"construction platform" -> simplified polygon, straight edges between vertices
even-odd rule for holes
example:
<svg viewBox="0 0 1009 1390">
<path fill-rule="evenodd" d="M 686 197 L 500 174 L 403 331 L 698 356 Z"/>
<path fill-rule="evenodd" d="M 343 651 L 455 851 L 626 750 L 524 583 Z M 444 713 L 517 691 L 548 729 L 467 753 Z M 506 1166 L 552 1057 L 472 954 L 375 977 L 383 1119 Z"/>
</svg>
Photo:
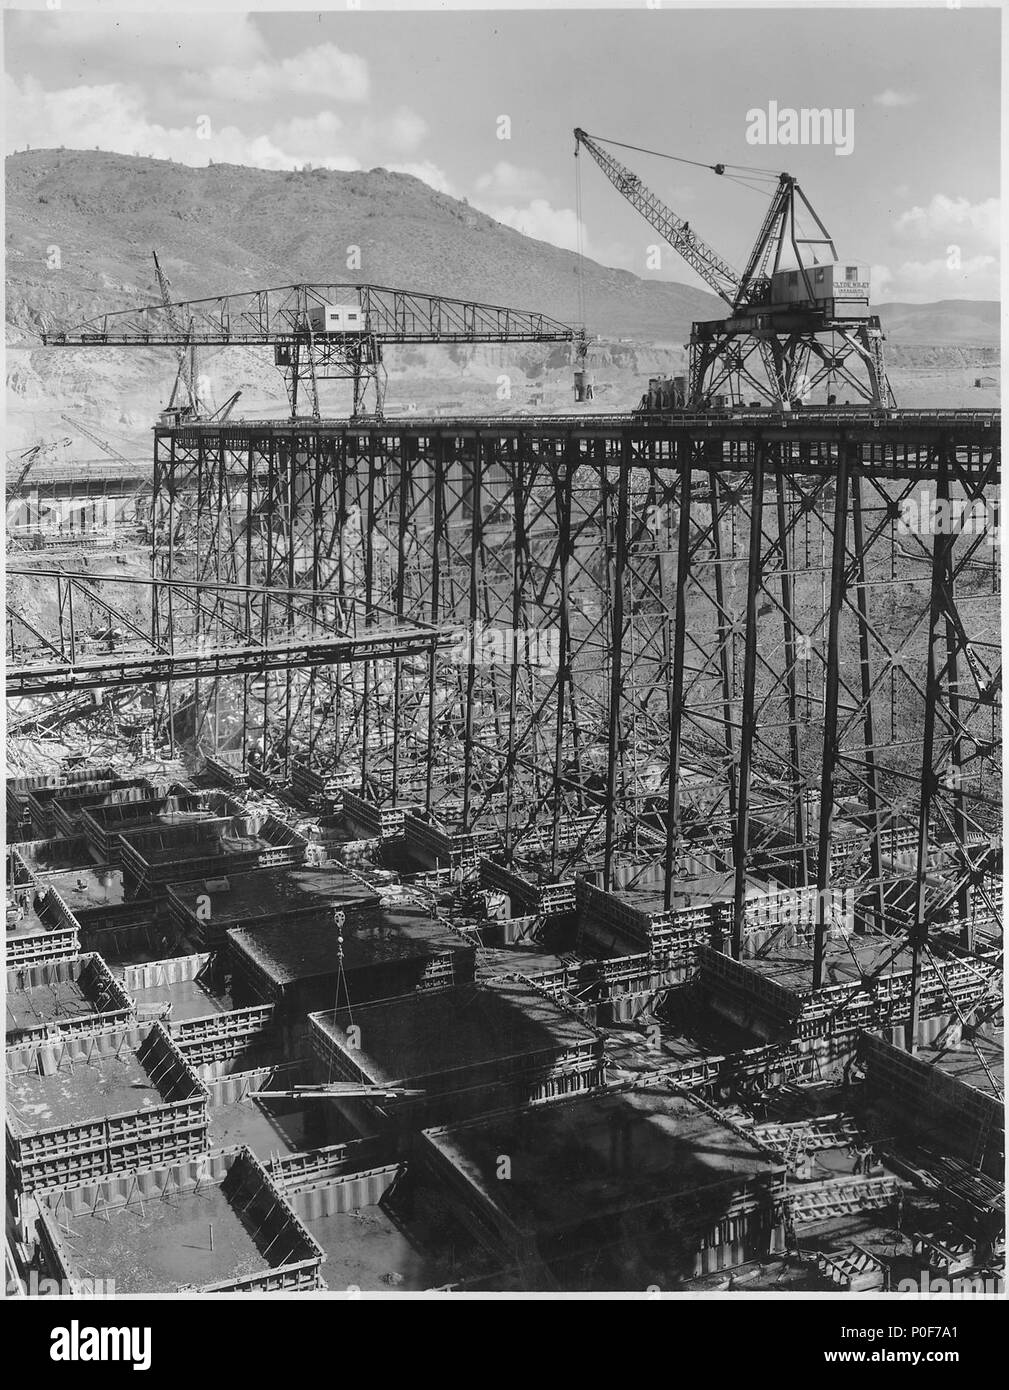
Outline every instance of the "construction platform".
<svg viewBox="0 0 1009 1390">
<path fill-rule="evenodd" d="M 206 953 L 124 965 L 121 970 L 122 985 L 132 999 L 139 1018 L 163 1018 L 171 1023 L 226 1012 L 234 1006 L 227 989 L 223 969 Z"/>
<path fill-rule="evenodd" d="M 519 1264 L 527 1274 L 526 1288 L 674 1289 L 687 1279 L 783 1249 L 784 1166 L 778 1156 L 706 1106 L 661 1086 L 642 1086 L 575 1098 L 424 1131 L 424 1159 L 455 1195 L 459 1216 L 505 1266 Z"/>
<path fill-rule="evenodd" d="M 298 865 L 305 859 L 306 841 L 294 831 L 271 816 L 244 815 L 233 818 L 197 821 L 192 823 L 124 833 L 119 836 L 125 895 L 128 899 L 147 896 L 164 897 L 170 883 L 187 881 L 198 876 L 219 878 L 233 871 L 280 865 Z"/>
<path fill-rule="evenodd" d="M 824 984 L 813 988 L 813 943 L 773 939 L 758 952 L 738 961 L 706 945 L 696 946 L 697 989 L 713 1009 L 750 1031 L 755 1040 L 769 1041 L 786 1033 L 804 1040 L 828 1038 L 842 1051 L 853 1046 L 860 1029 L 884 1030 L 898 1038 L 910 1018 L 912 988 L 911 953 L 901 937 L 853 933 L 828 937 L 824 944 Z M 919 1042 L 927 1042 L 945 1026 L 951 1015 L 983 998 L 1001 969 L 995 956 L 970 955 L 936 938 L 930 959 L 921 965 Z"/>
<path fill-rule="evenodd" d="M 52 1042 L 30 1042 L 7 1047 L 7 1172 L 14 1194 L 50 1189 L 199 1152 L 206 1148 L 207 1092 L 162 1024 L 101 1028 Z"/>
<path fill-rule="evenodd" d="M 119 778 L 86 782 L 73 787 L 53 787 L 36 789 L 29 795 L 28 804 L 35 830 L 39 836 L 71 836 L 80 833 L 80 818 L 85 808 L 141 800 L 158 794 L 154 783 L 144 777 Z"/>
<path fill-rule="evenodd" d="M 358 908 L 379 905 L 380 897 L 344 870 L 306 865 L 282 868 L 266 868 L 252 872 L 229 872 L 224 878 L 194 879 L 171 883 L 166 890 L 172 918 L 180 930 L 207 950 L 224 944 L 227 931 L 303 917 L 338 908 L 350 915 Z"/>
<path fill-rule="evenodd" d="M 986 1174 L 1000 1182 L 1004 1177 L 1005 1121 L 1003 1096 L 987 1086 L 983 1089 L 975 1085 L 977 1071 L 970 1067 L 970 1082 L 955 1070 L 942 1067 L 926 1054 L 913 1056 L 882 1039 L 867 1033 L 859 1038 L 858 1059 L 865 1073 L 865 1091 L 874 1108 L 910 1143 L 929 1152 L 958 1158 L 980 1174 Z M 974 1052 L 977 1070 L 985 1070 Z"/>
<path fill-rule="evenodd" d="M 315 1080 L 311 1063 L 291 1062 L 205 1081 L 210 1095 L 208 1141 L 213 1148 L 242 1144 L 248 1147 L 264 1162 L 272 1166 L 286 1158 L 354 1137 L 357 1132 L 333 1107 L 294 1097 L 259 1096 L 258 1091 L 282 1090 Z"/>
<path fill-rule="evenodd" d="M 159 1293 L 287 1292 L 319 1288 L 323 1253 L 263 1165 L 247 1148 L 237 1148 L 74 1187 L 53 1196 L 43 1206 L 37 1228 L 45 1265 L 52 1275 L 75 1290 L 94 1280 L 109 1281 L 120 1296 Z"/>
<path fill-rule="evenodd" d="M 242 815 L 241 803 L 219 791 L 191 791 L 177 786 L 164 796 L 155 795 L 116 802 L 105 801 L 82 807 L 78 820 L 79 828 L 88 840 L 96 857 L 102 862 L 118 863 L 121 851 L 119 835 L 136 830 L 166 828 L 201 820 L 222 819 Z"/>
<path fill-rule="evenodd" d="M 355 1288 L 366 1292 L 421 1291 L 487 1276 L 494 1264 L 455 1215 L 448 1193 L 436 1183 L 430 1173 L 417 1174 L 409 1163 L 392 1162 L 347 1172 L 347 1162 L 328 1163 L 325 1150 L 317 1156 L 318 1161 L 300 1166 L 282 1160 L 275 1171 L 279 1182 L 305 1226 L 326 1254 L 325 1283 L 332 1292 Z"/>
<path fill-rule="evenodd" d="M 95 861 L 91 847 L 85 836 L 79 834 L 71 837 L 55 837 L 21 841 L 11 846 L 10 853 L 15 865 L 20 867 L 31 880 L 49 882 L 53 876 L 75 870 L 94 869 Z"/>
<path fill-rule="evenodd" d="M 93 863 L 58 872 L 45 873 L 43 877 L 44 884 L 56 892 L 79 921 L 79 914 L 114 907 L 124 902 L 123 874 L 117 866 L 110 864 L 97 864 Z"/>
<path fill-rule="evenodd" d="M 107 782 L 116 778 L 115 768 L 107 764 L 94 764 L 65 769 L 55 773 L 6 778 L 5 790 L 7 818 L 16 827 L 22 828 L 31 825 L 31 812 L 29 801 L 33 793 L 44 789 L 69 788 L 90 783 Z"/>
<path fill-rule="evenodd" d="M 531 983 L 509 980 L 428 990 L 359 1007 L 309 1015 L 312 1045 L 323 1075 L 333 1080 L 420 1090 L 420 1097 L 397 1098 L 388 1108 L 397 1123 L 414 1129 L 449 1118 L 474 1115 L 505 1104 L 523 1104 L 597 1086 L 603 1075 L 602 1036 Z"/>
<path fill-rule="evenodd" d="M 36 1039 L 52 1040 L 106 1026 L 126 1024 L 135 1013 L 133 1000 L 99 955 L 91 953 L 8 968 L 6 978 L 6 1045 Z"/>
<path fill-rule="evenodd" d="M 668 909 L 663 904 L 662 894 L 653 887 L 639 892 L 602 890 L 585 878 L 579 878 L 575 885 L 579 946 L 600 955 L 625 956 L 647 952 L 657 964 L 664 963 L 675 972 L 670 978 L 670 983 L 679 983 L 690 977 L 694 970 L 696 946 L 711 943 L 718 900 L 705 893 L 698 893 L 699 903 L 684 895 Z"/>
<path fill-rule="evenodd" d="M 33 883 L 23 886 L 12 886 L 9 877 L 6 904 L 6 921 L 4 939 L 4 961 L 8 968 L 18 965 L 32 965 L 40 962 L 78 954 L 80 947 L 80 929 L 78 921 L 58 894 L 44 887 L 37 889 Z"/>
<path fill-rule="evenodd" d="M 447 984 L 463 984 L 473 978 L 475 950 L 423 908 L 355 905 L 340 928 L 334 924 L 332 911 L 229 932 L 226 955 L 237 1005 L 273 1001 L 292 1017 L 348 1003 L 360 1004 Z"/>
<path fill-rule="evenodd" d="M 214 1148 L 246 1143 L 263 1160 L 344 1140 L 358 1133 L 333 1106 L 291 1097 L 260 1096 L 260 1091 L 281 1091 L 318 1081 L 314 1059 L 298 1055 L 298 1046 L 306 1047 L 302 1038 L 278 1025 L 272 1004 L 170 1021 L 172 1037 L 208 1093 L 209 1141 Z"/>
</svg>

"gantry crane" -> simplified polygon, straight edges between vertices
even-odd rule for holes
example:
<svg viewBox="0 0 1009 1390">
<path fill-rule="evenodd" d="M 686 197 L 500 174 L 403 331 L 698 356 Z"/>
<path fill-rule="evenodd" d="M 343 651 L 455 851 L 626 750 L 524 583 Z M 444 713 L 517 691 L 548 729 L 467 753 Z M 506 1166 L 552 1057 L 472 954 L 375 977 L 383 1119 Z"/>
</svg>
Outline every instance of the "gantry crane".
<svg viewBox="0 0 1009 1390">
<path fill-rule="evenodd" d="M 742 275 L 708 245 L 602 144 L 613 144 L 575 128 L 575 156 L 583 146 L 622 195 L 730 308 L 726 318 L 693 323 L 689 347 L 689 374 L 684 405 L 704 409 L 722 395 L 738 406 L 755 392 L 761 400 L 784 410 L 809 399 L 824 386 L 829 396 L 843 385 L 874 406 L 886 408 L 894 404 L 883 359 L 883 335 L 878 317 L 869 312 L 869 268 L 839 261 L 834 242 L 793 175 L 781 173 Z M 796 218 L 810 218 L 813 231 L 803 235 Z M 726 164 L 703 166 L 724 176 Z"/>
<path fill-rule="evenodd" d="M 312 418 L 320 418 L 318 382 L 324 379 L 347 379 L 353 382 L 353 416 L 362 414 L 367 384 L 374 385 L 376 415 L 383 413 L 382 350 L 389 344 L 547 342 L 580 342 L 580 335 L 574 329 L 543 314 L 367 284 L 300 284 L 171 304 L 160 304 L 106 314 L 71 328 L 43 332 L 43 342 L 49 346 L 117 346 L 132 347 L 173 346 L 190 351 L 202 346 L 273 346 L 275 363 L 285 374 L 293 419 L 299 415 L 299 387 L 307 385 Z"/>
</svg>

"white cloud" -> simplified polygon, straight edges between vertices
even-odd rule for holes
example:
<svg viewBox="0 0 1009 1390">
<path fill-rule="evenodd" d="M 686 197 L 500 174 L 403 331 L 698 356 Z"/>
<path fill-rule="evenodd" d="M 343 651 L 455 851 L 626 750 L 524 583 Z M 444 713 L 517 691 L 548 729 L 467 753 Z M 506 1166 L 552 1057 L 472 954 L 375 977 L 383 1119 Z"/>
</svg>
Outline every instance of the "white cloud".
<svg viewBox="0 0 1009 1390">
<path fill-rule="evenodd" d="M 1000 294 L 999 262 L 996 257 L 985 253 L 962 259 L 959 265 L 951 264 L 948 257 L 938 257 L 925 261 L 906 261 L 892 270 L 884 265 L 872 266 L 872 295 L 874 302 L 893 300 L 908 302 L 929 302 L 942 299 L 998 299 Z"/>
<path fill-rule="evenodd" d="M 425 120 L 409 107 L 401 106 L 389 115 L 377 120 L 367 116 L 361 124 L 361 133 L 370 142 L 375 142 L 400 154 L 414 153 L 428 134 L 428 126 Z"/>
<path fill-rule="evenodd" d="M 332 156 L 335 139 L 344 128 L 344 122 L 335 112 L 323 110 L 310 117 L 295 117 L 274 127 L 273 134 L 278 143 L 307 156 Z"/>
<path fill-rule="evenodd" d="M 891 287 L 893 282 L 893 272 L 886 266 L 882 264 L 873 264 L 870 269 L 871 300 L 876 303 L 892 299 Z"/>
<path fill-rule="evenodd" d="M 882 107 L 891 109 L 911 106 L 917 102 L 918 98 L 916 93 L 905 92 L 887 88 L 882 92 L 872 97 L 873 102 Z"/>
<path fill-rule="evenodd" d="M 368 65 L 363 58 L 343 51 L 334 44 L 323 43 L 279 62 L 263 61 L 242 66 L 231 63 L 186 73 L 190 87 L 204 89 L 208 101 L 222 98 L 259 104 L 277 96 L 324 96 L 331 100 L 357 102 L 367 100 L 370 88 Z"/>
<path fill-rule="evenodd" d="M 145 96 L 140 89 L 116 83 L 46 92 L 30 77 L 21 86 L 8 78 L 7 109 L 11 116 L 9 141 L 16 148 L 30 142 L 35 148 L 65 147 L 79 149 L 98 148 L 119 153 L 149 155 L 202 167 L 211 159 L 218 163 L 233 163 L 268 169 L 293 169 L 308 161 L 333 169 L 360 168 L 358 160 L 329 148 L 320 155 L 320 142 L 336 133 L 329 113 L 320 113 L 323 119 L 315 122 L 293 120 L 268 132 L 249 133 L 234 125 L 212 126 L 210 140 L 199 139 L 196 123 L 173 127 L 150 121 L 144 112 Z"/>
<path fill-rule="evenodd" d="M 544 179 L 537 171 L 516 166 L 506 161 L 499 161 L 490 172 L 480 175 L 476 181 L 476 190 L 485 199 L 509 202 L 522 201 L 544 196 Z"/>
<path fill-rule="evenodd" d="M 538 198 L 523 206 L 488 206 L 477 204 L 484 211 L 506 225 L 532 238 L 548 242 L 565 250 L 577 251 L 579 226 L 577 216 L 571 208 L 555 209 L 546 199 Z"/>
<path fill-rule="evenodd" d="M 279 122 L 266 131 L 248 131 L 234 124 L 210 124 L 210 139 L 200 139 L 195 116 L 191 124 L 174 126 L 150 120 L 146 113 L 146 95 L 139 87 L 114 83 L 46 91 L 32 77 L 19 84 L 8 77 L 9 147 L 97 149 L 176 160 L 192 166 L 205 166 L 208 162 L 238 164 L 270 170 L 292 170 L 307 164 L 345 172 L 365 167 L 356 150 L 368 154 L 367 163 L 415 176 L 440 192 L 458 197 L 446 172 L 431 161 L 397 161 L 394 157 L 410 151 L 427 131 L 423 119 L 404 106 L 381 121 L 360 120 L 350 127 L 344 117 L 329 109 Z M 383 158 L 387 149 L 394 159 Z"/>
<path fill-rule="evenodd" d="M 998 199 L 992 198 L 973 204 L 965 197 L 951 198 L 943 194 L 936 194 L 926 206 L 915 206 L 900 215 L 893 225 L 899 234 L 913 235 L 921 239 L 949 240 L 954 242 L 970 239 L 979 246 L 993 250 L 998 249 L 1000 237 L 1000 208 Z"/>
</svg>

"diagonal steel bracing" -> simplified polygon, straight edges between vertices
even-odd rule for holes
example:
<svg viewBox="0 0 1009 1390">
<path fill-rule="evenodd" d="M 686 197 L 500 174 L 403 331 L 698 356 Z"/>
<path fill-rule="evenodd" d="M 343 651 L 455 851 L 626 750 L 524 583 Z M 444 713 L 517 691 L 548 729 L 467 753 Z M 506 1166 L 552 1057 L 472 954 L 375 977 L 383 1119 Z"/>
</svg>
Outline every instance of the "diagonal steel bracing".
<svg viewBox="0 0 1009 1390">
<path fill-rule="evenodd" d="M 871 417 L 584 419 L 194 426 L 156 431 L 154 573 L 305 593 L 311 608 L 333 591 L 359 605 L 365 627 L 380 613 L 457 632 L 454 648 L 273 676 L 200 684 L 199 741 L 227 726 L 234 748 L 248 752 L 248 726 L 277 730 L 267 762 L 283 777 L 294 754 L 345 771 L 376 799 L 420 806 L 452 829 L 495 830 L 506 858 L 531 852 L 548 876 L 590 872 L 612 889 L 634 880 L 662 906 L 716 872 L 731 876 L 733 950 L 740 951 L 747 896 L 755 886 L 818 889 L 816 978 L 835 894 L 856 903 L 855 929 L 884 928 L 925 948 L 932 931 L 954 924 L 965 945 L 1000 932 L 998 558 L 993 535 L 999 456 L 993 417 L 920 412 Z M 249 632 L 257 602 L 223 597 L 202 621 Z M 937 531 L 937 502 L 959 515 L 952 532 Z"/>
</svg>

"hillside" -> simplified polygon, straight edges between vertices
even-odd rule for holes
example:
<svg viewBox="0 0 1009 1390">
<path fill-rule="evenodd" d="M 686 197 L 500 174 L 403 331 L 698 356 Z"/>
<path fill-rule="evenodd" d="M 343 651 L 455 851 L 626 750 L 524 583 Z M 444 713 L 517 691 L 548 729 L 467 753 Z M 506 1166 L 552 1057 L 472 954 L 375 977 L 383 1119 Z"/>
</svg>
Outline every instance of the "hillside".
<svg viewBox="0 0 1009 1390">
<path fill-rule="evenodd" d="M 544 242 L 531 239 L 412 177 L 388 172 L 271 172 L 226 164 L 200 169 L 165 161 L 100 152 L 51 150 L 20 153 L 6 160 L 9 447 L 66 432 L 59 415 L 66 409 L 144 455 L 148 452 L 151 421 L 170 393 L 176 361 L 172 351 L 38 349 L 39 329 L 158 299 L 150 251 L 156 248 L 178 299 L 306 281 L 366 281 L 538 310 L 571 324 L 577 320 L 577 257 Z M 634 407 L 649 376 L 684 371 L 683 345 L 694 319 L 721 316 L 722 302 L 701 291 L 585 262 L 583 270 L 589 332 L 603 338 L 591 353 L 599 409 Z M 389 411 L 444 409 L 472 412 L 570 409 L 571 366 L 568 348 L 506 347 L 391 349 L 387 354 Z M 902 404 L 977 404 L 974 376 L 998 363 L 998 305 L 948 300 L 937 305 L 882 305 L 893 385 Z M 284 415 L 285 391 L 268 349 L 226 349 L 201 353 L 200 370 L 210 384 L 205 396 L 214 404 L 241 388 L 238 416 Z M 327 384 L 325 409 L 342 414 L 349 406 L 343 384 Z M 496 394 L 502 372 L 514 383 L 507 403 Z M 346 270 L 350 246 L 361 247 L 360 269 Z M 74 443 L 75 457 L 93 456 L 92 445 Z M 59 267 L 48 267 L 53 248 L 58 248 Z"/>
<path fill-rule="evenodd" d="M 999 345 L 1001 330 L 1001 306 L 995 301 L 944 300 L 929 304 L 885 303 L 877 307 L 889 341 L 895 344 L 910 344 L 953 346 Z"/>
<path fill-rule="evenodd" d="M 40 312 L 65 320 L 158 297 L 149 251 L 156 248 L 179 299 L 303 281 L 370 282 L 537 310 L 571 323 L 577 316 L 576 256 L 529 238 L 412 177 L 388 172 L 274 172 L 229 165 L 194 168 L 162 160 L 70 150 L 21 153 L 7 159 L 8 318 L 19 330 L 37 330 Z M 717 315 L 716 297 L 673 283 L 658 283 L 588 262 L 583 273 L 593 332 L 684 342 L 692 319 Z M 46 270 L 47 247 L 60 246 L 62 270 Z M 349 246 L 361 247 L 361 269 L 346 270 Z"/>
</svg>

